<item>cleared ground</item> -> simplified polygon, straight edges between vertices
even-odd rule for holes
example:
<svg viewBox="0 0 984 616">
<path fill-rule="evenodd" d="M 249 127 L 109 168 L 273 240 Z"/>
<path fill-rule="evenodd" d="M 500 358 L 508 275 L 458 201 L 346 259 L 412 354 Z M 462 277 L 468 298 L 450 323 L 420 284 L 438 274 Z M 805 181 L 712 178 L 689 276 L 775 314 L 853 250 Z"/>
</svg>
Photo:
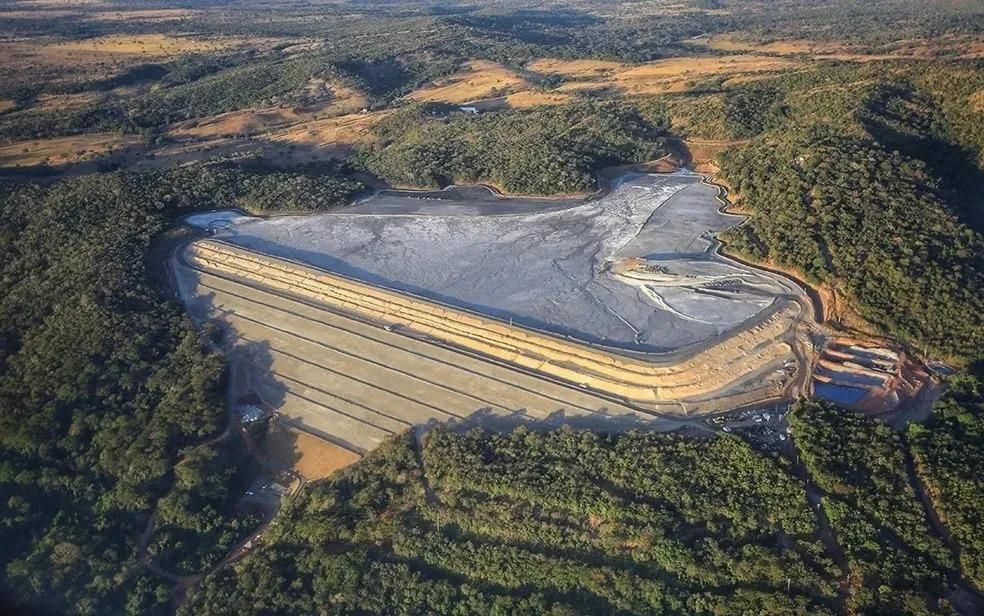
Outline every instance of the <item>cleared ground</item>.
<svg viewBox="0 0 984 616">
<path fill-rule="evenodd" d="M 277 468 L 290 469 L 309 481 L 320 479 L 361 459 L 359 454 L 297 429 L 277 422 L 272 422 L 263 444 L 265 454 L 272 465 Z"/>
<path fill-rule="evenodd" d="M 407 98 L 419 101 L 441 101 L 451 103 L 461 103 L 503 94 L 512 91 L 528 89 L 530 84 L 517 73 L 497 63 L 486 61 L 471 61 L 460 71 L 425 88 L 416 91 Z"/>
</svg>

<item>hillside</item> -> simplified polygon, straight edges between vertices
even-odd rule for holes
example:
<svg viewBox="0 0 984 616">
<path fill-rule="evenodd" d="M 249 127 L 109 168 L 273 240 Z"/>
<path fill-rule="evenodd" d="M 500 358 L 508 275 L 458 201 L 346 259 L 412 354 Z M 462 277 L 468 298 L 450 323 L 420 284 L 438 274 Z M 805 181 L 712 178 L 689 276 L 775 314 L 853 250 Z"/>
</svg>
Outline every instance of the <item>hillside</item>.
<svg viewBox="0 0 984 616">
<path fill-rule="evenodd" d="M 331 3 L 9 0 L 0 10 L 0 600 L 31 614 L 188 614 L 374 613 L 975 614 L 984 609 L 982 354 L 984 336 L 984 4 L 979 0 L 762 0 L 606 1 L 339 0 Z M 710 419 L 681 403 L 676 419 L 653 413 L 668 433 L 560 430 L 476 431 L 429 425 L 383 417 L 389 442 L 367 455 L 272 417 L 243 427 L 235 409 L 264 407 L 258 395 L 234 396 L 243 373 L 224 351 L 239 340 L 235 331 L 191 319 L 169 261 L 179 247 L 210 232 L 181 222 L 189 214 L 231 209 L 257 216 L 336 211 L 380 189 L 396 213 L 468 210 L 440 189 L 459 182 L 498 189 L 466 189 L 499 223 L 485 228 L 462 216 L 443 237 L 424 221 L 404 243 L 440 243 L 482 228 L 508 239 L 525 231 L 500 203 L 522 193 L 526 218 L 559 211 L 583 197 L 589 210 L 625 171 L 673 171 L 688 164 L 727 189 L 730 228 L 716 239 L 706 226 L 655 258 L 677 253 L 706 267 L 710 250 L 787 276 L 820 313 L 789 336 L 808 352 L 745 375 L 761 391 L 771 382 L 789 385 L 766 402 Z M 905 384 L 913 394 L 880 419 L 811 400 L 811 375 L 795 375 L 794 363 L 812 367 L 832 339 L 856 343 L 848 377 Z M 270 376 L 275 362 L 322 361 L 299 369 L 322 401 L 346 393 L 324 374 L 341 374 L 360 395 L 373 389 L 362 373 L 323 360 L 334 333 L 299 343 L 278 319 L 257 317 L 258 328 L 280 328 L 284 344 L 250 347 Z M 682 281 L 696 301 L 765 296 L 752 277 L 731 274 L 697 289 L 692 274 L 632 257 L 617 267 L 643 266 L 634 279 Z M 605 305 L 564 263 L 609 283 L 613 264 L 551 256 L 537 260 L 583 302 L 599 306 L 631 342 L 641 330 Z M 407 368 L 382 409 L 425 404 L 429 416 L 457 416 L 429 396 L 449 370 L 418 384 L 419 354 L 404 352 Z M 737 344 L 727 363 L 684 354 L 681 382 L 697 368 L 738 368 L 762 349 Z M 564 403 L 525 366 L 521 385 L 550 419 Z M 504 295 L 506 286 L 461 276 L 434 282 L 435 294 L 463 288 Z M 504 369 L 474 352 L 452 367 L 492 383 Z M 381 216 L 352 237 L 351 253 L 369 252 L 381 242 Z M 474 251 L 467 271 L 445 261 L 424 262 L 436 275 L 479 270 L 489 255 Z M 337 345 L 333 352 L 359 366 L 404 369 Z M 390 324 L 361 324 L 385 332 L 365 355 L 411 335 Z M 878 356 L 861 366 L 868 342 L 895 355 L 888 377 Z M 590 384 L 570 379 L 548 385 L 578 401 Z M 727 424 L 746 411 L 773 423 L 744 430 Z M 631 415 L 641 411 L 624 398 L 596 398 Z M 393 258 L 391 277 L 406 283 L 409 261 Z M 559 316 L 573 302 L 543 295 Z M 337 408 L 381 414 L 346 398 Z M 286 355 L 296 344 L 309 344 L 304 359 Z M 440 346 L 418 334 L 407 347 Z M 465 385 L 446 399 L 472 399 Z M 529 233 L 530 245 L 554 246 Z"/>
<path fill-rule="evenodd" d="M 733 435 L 708 438 L 627 434 L 613 437 L 578 431 L 492 433 L 431 431 L 418 448 L 411 436 L 395 439 L 358 464 L 306 489 L 287 507 L 260 547 L 234 566 L 209 576 L 182 614 L 262 613 L 272 608 L 288 613 L 304 613 L 328 604 L 338 613 L 458 613 L 540 613 L 803 614 L 950 613 L 952 592 L 977 576 L 978 547 L 969 530 L 981 526 L 965 517 L 951 527 L 954 547 L 963 555 L 960 567 L 909 483 L 914 481 L 904 462 L 914 444 L 880 423 L 805 402 L 791 413 L 792 436 L 799 457 L 763 454 Z M 939 411 L 941 419 L 958 407 L 979 423 L 979 411 L 961 395 Z M 979 447 L 979 436 L 958 445 L 956 452 Z M 932 478 L 949 472 L 936 466 Z"/>
</svg>

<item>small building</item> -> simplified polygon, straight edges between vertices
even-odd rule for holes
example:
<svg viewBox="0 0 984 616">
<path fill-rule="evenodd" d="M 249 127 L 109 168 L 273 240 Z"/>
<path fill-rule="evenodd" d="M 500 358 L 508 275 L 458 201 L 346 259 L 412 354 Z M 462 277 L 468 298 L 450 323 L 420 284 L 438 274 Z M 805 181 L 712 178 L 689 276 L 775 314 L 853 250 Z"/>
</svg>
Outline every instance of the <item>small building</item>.
<svg viewBox="0 0 984 616">
<path fill-rule="evenodd" d="M 242 404 L 236 407 L 236 413 L 242 423 L 247 424 L 258 421 L 266 417 L 267 413 L 261 408 L 255 405 Z"/>
</svg>

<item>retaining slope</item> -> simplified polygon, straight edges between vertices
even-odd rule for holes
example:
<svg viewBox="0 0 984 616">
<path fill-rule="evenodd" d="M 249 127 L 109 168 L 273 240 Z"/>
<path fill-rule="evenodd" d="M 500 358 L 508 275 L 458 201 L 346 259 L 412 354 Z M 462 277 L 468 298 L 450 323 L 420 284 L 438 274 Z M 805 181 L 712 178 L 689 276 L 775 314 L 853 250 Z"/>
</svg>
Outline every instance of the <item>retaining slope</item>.
<svg viewBox="0 0 984 616">
<path fill-rule="evenodd" d="M 187 252 L 188 261 L 195 267 L 294 294 L 379 322 L 398 325 L 412 331 L 514 365 L 636 403 L 652 404 L 706 400 L 729 390 L 740 390 L 740 398 L 750 400 L 776 397 L 776 384 L 765 379 L 747 383 L 751 378 L 794 358 L 790 344 L 783 339 L 794 325 L 800 309 L 798 304 L 788 303 L 759 324 L 734 335 L 682 361 L 662 364 L 612 353 L 541 332 L 506 324 L 477 314 L 213 240 L 192 243 Z"/>
</svg>

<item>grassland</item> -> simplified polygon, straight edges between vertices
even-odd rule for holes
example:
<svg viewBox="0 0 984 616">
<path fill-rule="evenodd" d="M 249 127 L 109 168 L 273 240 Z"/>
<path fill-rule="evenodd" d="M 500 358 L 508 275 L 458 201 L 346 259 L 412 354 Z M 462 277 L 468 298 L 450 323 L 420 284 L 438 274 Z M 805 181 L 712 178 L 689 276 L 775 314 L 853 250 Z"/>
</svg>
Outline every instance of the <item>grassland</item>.
<svg viewBox="0 0 984 616">
<path fill-rule="evenodd" d="M 263 138 L 275 143 L 305 147 L 325 155 L 343 155 L 349 152 L 352 146 L 372 140 L 372 127 L 387 115 L 386 111 L 371 113 L 357 113 L 319 120 L 308 121 L 270 132 Z"/>
<path fill-rule="evenodd" d="M 192 36 L 182 36 L 152 33 L 139 35 L 115 34 L 80 40 L 26 41 L 0 41 L 0 53 L 7 59 L 4 67 L 43 65 L 75 70 L 96 65 L 123 66 L 129 63 L 161 60 L 188 54 L 208 54 L 246 43 L 243 39 L 224 37 L 209 39 Z"/>
<path fill-rule="evenodd" d="M 933 38 L 917 38 L 892 41 L 881 45 L 859 44 L 846 41 L 798 39 L 782 39 L 778 40 L 758 39 L 739 34 L 719 34 L 686 41 L 691 45 L 727 52 L 766 54 L 784 56 L 800 56 L 820 60 L 835 60 L 861 62 L 885 60 L 926 59 L 945 57 L 964 60 L 970 60 L 984 57 L 984 43 L 977 36 L 955 35 Z"/>
<path fill-rule="evenodd" d="M 568 100 L 573 95 L 589 93 L 623 96 L 655 94 L 687 91 L 703 80 L 718 76 L 745 77 L 768 75 L 795 68 L 799 63 L 795 60 L 759 54 L 673 58 L 648 63 L 636 64 L 597 60 L 569 60 L 550 58 L 536 60 L 524 68 L 529 74 L 562 78 L 562 83 L 553 88 L 536 88 L 536 83 L 518 72 L 492 62 L 471 62 L 461 71 L 412 92 L 407 99 L 418 101 L 437 101 L 457 104 L 505 95 L 509 107 L 523 107 L 538 104 L 554 104 Z"/>
</svg>

